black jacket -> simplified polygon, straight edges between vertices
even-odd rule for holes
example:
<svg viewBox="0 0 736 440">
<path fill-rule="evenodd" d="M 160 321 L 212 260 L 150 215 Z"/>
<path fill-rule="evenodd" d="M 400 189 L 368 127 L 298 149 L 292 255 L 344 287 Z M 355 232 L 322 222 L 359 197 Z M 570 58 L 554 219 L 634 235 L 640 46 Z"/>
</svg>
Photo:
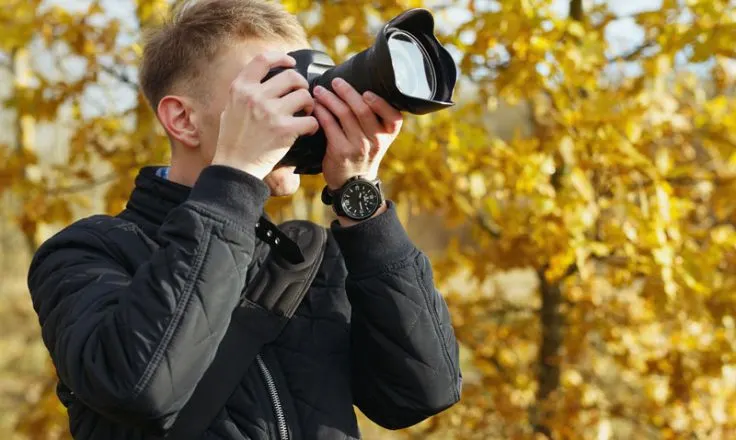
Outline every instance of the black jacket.
<svg viewBox="0 0 736 440">
<path fill-rule="evenodd" d="M 387 212 L 351 228 L 332 223 L 320 272 L 293 317 L 287 322 L 262 301 L 240 297 L 270 247 L 255 237 L 254 229 L 270 191 L 262 181 L 229 167 L 209 166 L 191 189 L 159 178 L 152 166 L 142 169 L 126 209 L 117 216 L 93 216 L 74 223 L 45 242 L 35 254 L 27 280 L 45 343 L 59 375 L 58 396 L 68 409 L 71 431 L 75 439 L 153 439 L 166 434 L 210 363 L 237 304 L 251 302 L 252 337 L 242 344 L 256 344 L 277 388 L 291 439 L 359 439 L 353 404 L 376 423 L 391 430 L 411 426 L 449 407 L 459 400 L 461 384 L 457 344 L 445 302 L 435 288 L 428 258 L 410 242 L 390 202 Z M 277 439 L 277 424 L 260 368 L 254 361 L 203 439 Z"/>
</svg>

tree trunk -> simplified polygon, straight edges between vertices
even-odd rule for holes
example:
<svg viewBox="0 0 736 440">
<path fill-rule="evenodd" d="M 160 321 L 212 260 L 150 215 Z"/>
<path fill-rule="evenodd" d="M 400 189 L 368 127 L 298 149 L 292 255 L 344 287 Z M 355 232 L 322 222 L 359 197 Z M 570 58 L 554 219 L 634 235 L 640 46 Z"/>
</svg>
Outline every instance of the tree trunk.
<svg viewBox="0 0 736 440">
<path fill-rule="evenodd" d="M 537 274 L 540 285 L 541 306 L 539 313 L 541 336 L 537 357 L 537 382 L 538 386 L 534 405 L 530 408 L 529 416 L 535 433 L 544 435 L 548 438 L 552 439 L 552 431 L 549 425 L 549 411 L 545 409 L 546 404 L 551 395 L 558 389 L 560 384 L 562 351 L 564 340 L 564 332 L 565 320 L 561 308 L 563 300 L 560 284 L 577 270 L 573 264 L 563 276 L 551 284 L 545 276 L 545 268 L 538 269 Z M 584 20 L 583 0 L 570 0 L 569 7 L 569 18 L 579 22 Z M 559 180 L 552 180 L 556 188 L 560 184 Z"/>
<path fill-rule="evenodd" d="M 561 370 L 560 365 L 562 347 L 564 338 L 563 330 L 564 324 L 564 318 L 561 311 L 562 299 L 562 294 L 559 282 L 549 283 L 546 279 L 543 268 L 537 272 L 540 283 L 541 306 L 539 314 L 541 329 L 541 339 L 538 351 L 537 364 L 537 377 L 538 387 L 536 395 L 536 402 L 531 416 L 535 432 L 551 438 L 551 430 L 547 425 L 548 413 L 543 408 L 550 395 L 559 387 Z"/>
<path fill-rule="evenodd" d="M 569 13 L 570 18 L 576 21 L 583 21 L 584 15 L 583 0 L 570 0 Z"/>
</svg>

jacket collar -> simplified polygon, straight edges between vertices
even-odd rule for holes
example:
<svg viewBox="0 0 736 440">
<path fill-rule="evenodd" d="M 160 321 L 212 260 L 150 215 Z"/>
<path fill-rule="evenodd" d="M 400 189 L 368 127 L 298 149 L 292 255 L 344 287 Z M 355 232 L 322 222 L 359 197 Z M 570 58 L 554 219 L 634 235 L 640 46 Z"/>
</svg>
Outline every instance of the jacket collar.
<svg viewBox="0 0 736 440">
<path fill-rule="evenodd" d="M 157 227 L 161 225 L 170 211 L 188 199 L 191 188 L 187 186 L 159 177 L 156 173 L 158 166 L 146 166 L 141 169 L 135 180 L 135 187 L 127 203 L 127 209 L 142 217 Z"/>
<path fill-rule="evenodd" d="M 135 180 L 135 187 L 126 205 L 127 211 L 123 216 L 131 215 L 136 222 L 150 237 L 156 237 L 158 228 L 162 225 L 170 211 L 186 201 L 191 191 L 190 187 L 168 180 L 157 175 L 158 166 L 146 166 L 141 169 Z M 271 221 L 268 215 L 264 211 L 256 227 L 255 234 L 260 241 L 278 249 L 280 254 L 293 263 L 298 263 L 304 261 L 304 257 L 298 245 L 275 225 Z"/>
</svg>

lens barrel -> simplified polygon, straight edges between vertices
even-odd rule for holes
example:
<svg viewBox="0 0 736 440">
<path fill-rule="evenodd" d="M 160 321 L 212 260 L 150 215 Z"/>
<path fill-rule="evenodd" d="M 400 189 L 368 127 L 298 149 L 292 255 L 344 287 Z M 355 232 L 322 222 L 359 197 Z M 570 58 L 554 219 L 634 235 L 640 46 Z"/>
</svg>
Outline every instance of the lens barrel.
<svg viewBox="0 0 736 440">
<path fill-rule="evenodd" d="M 337 77 L 343 78 L 360 93 L 370 90 L 385 99 L 398 110 L 416 114 L 424 114 L 440 110 L 452 106 L 451 100 L 457 74 L 454 61 L 449 53 L 439 42 L 434 35 L 434 20 L 429 10 L 417 8 L 405 12 L 387 23 L 378 35 L 373 46 L 357 54 L 346 61 L 326 71 L 315 82 L 330 90 L 332 80 Z M 408 41 L 421 52 L 422 62 L 418 64 L 415 56 L 411 61 L 414 66 L 413 70 L 418 77 L 413 81 L 421 81 L 422 76 L 432 75 L 424 81 L 435 83 L 430 97 L 418 97 L 403 93 L 398 86 L 389 40 L 393 39 L 404 42 Z M 430 72 L 425 69 L 417 71 L 418 66 L 431 66 Z M 393 49 L 393 53 L 400 55 L 400 50 Z"/>
</svg>

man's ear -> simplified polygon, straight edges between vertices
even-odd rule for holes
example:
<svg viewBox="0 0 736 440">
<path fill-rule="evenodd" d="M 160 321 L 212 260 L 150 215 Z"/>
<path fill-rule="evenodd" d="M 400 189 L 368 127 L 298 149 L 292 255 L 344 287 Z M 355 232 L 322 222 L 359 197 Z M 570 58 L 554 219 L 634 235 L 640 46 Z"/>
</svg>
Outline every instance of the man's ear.
<svg viewBox="0 0 736 440">
<path fill-rule="evenodd" d="M 160 121 L 171 137 L 186 147 L 191 148 L 197 148 L 200 144 L 200 133 L 191 100 L 184 97 L 169 95 L 161 99 L 158 105 L 157 113 Z"/>
</svg>

